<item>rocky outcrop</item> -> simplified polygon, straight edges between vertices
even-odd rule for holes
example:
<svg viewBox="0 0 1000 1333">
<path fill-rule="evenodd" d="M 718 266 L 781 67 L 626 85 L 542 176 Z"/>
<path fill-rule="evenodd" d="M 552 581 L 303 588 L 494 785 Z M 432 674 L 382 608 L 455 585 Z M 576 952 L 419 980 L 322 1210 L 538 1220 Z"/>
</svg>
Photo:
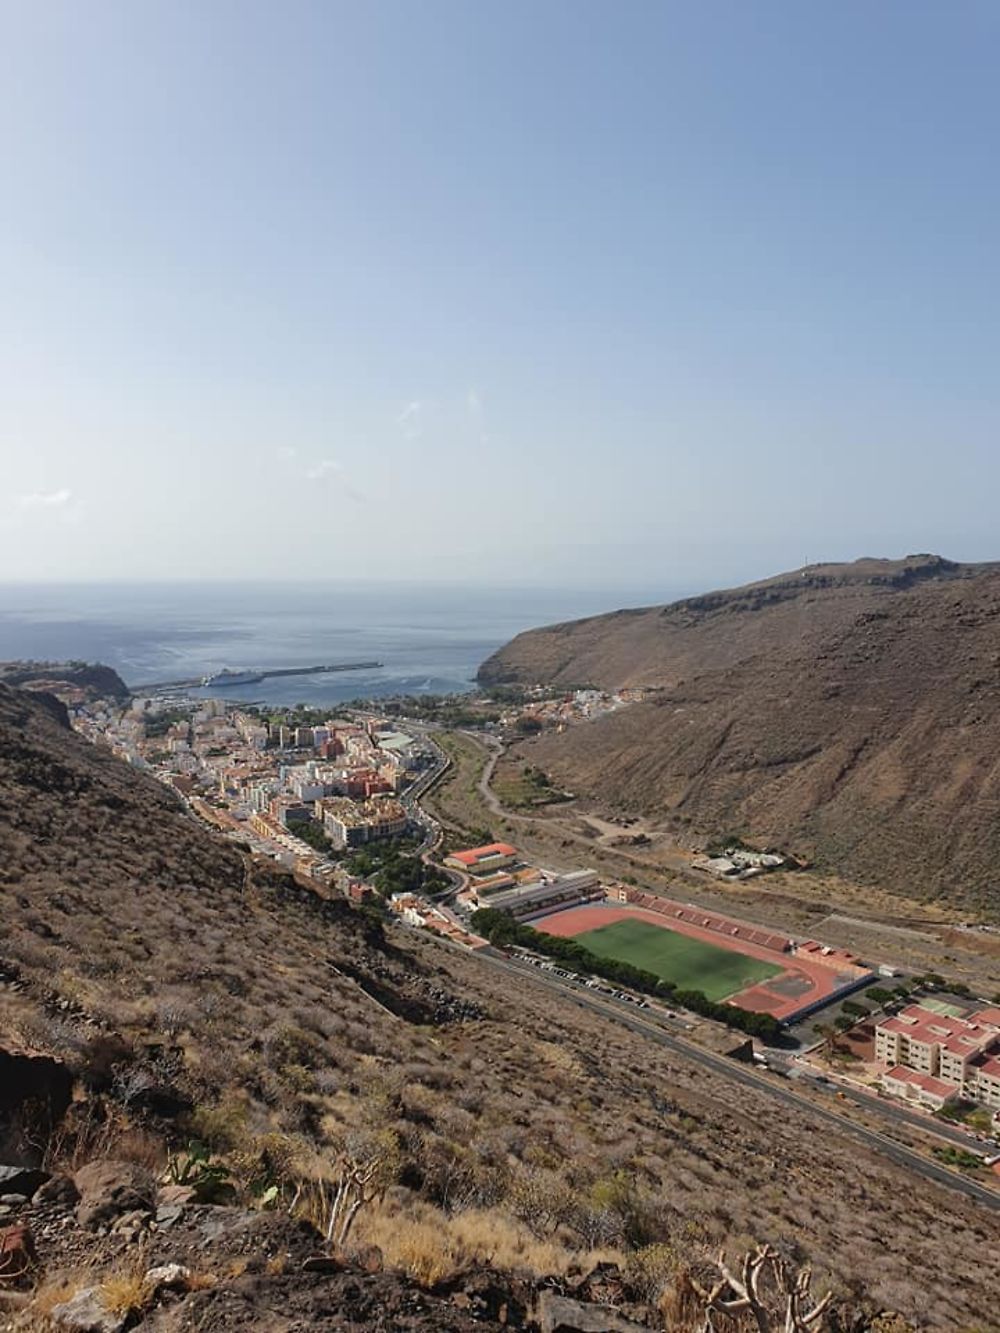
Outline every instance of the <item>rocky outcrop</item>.
<svg viewBox="0 0 1000 1333">
<path fill-rule="evenodd" d="M 114 669 L 103 665 L 78 662 L 34 662 L 12 661 L 0 664 L 0 681 L 11 686 L 35 687 L 49 685 L 56 687 L 63 685 L 82 689 L 93 698 L 114 698 L 124 701 L 130 697 L 129 688 Z"/>
<path fill-rule="evenodd" d="M 12 1195 L 30 1199 L 37 1190 L 49 1180 L 49 1173 L 41 1169 L 28 1167 L 5 1165 L 0 1164 L 0 1197 Z"/>
<path fill-rule="evenodd" d="M 0 1048 L 0 1161 L 37 1164 L 38 1150 L 30 1145 L 45 1139 L 52 1126 L 60 1120 L 69 1105 L 72 1092 L 72 1075 L 61 1061 L 37 1053 Z M 29 1141 L 23 1132 L 26 1119 L 31 1121 L 32 1132 Z M 11 1192 L 0 1187 L 0 1193 Z"/>
<path fill-rule="evenodd" d="M 110 1310 L 99 1287 L 84 1287 L 75 1293 L 68 1301 L 55 1305 L 49 1315 L 52 1326 L 67 1333 L 120 1333 L 127 1325 L 127 1312 L 118 1312 Z"/>
<path fill-rule="evenodd" d="M 154 1206 L 155 1187 L 149 1172 L 135 1163 L 111 1160 L 102 1160 L 89 1163 L 74 1173 L 73 1182 L 78 1193 L 77 1219 L 81 1226 L 91 1229 L 107 1226 L 126 1214 L 151 1212 Z"/>
<path fill-rule="evenodd" d="M 539 1298 L 537 1320 L 540 1333 L 643 1333 L 649 1325 L 634 1322 L 603 1306 L 597 1306 L 559 1295 L 552 1290 L 543 1290 Z"/>
</svg>

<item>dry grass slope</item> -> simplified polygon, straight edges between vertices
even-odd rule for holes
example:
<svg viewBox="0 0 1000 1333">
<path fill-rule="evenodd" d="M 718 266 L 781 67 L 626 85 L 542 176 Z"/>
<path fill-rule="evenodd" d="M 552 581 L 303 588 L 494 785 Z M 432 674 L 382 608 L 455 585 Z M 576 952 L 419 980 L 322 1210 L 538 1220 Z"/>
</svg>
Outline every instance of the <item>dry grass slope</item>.
<svg viewBox="0 0 1000 1333">
<path fill-rule="evenodd" d="M 922 567 L 920 578 L 896 567 L 879 582 L 859 581 L 850 565 L 847 577 L 778 582 L 746 590 L 656 612 L 647 614 L 641 651 L 612 617 L 588 624 L 583 660 L 571 659 L 565 670 L 584 673 L 591 655 L 606 662 L 605 684 L 643 677 L 664 687 L 651 701 L 588 725 L 523 745 L 523 758 L 544 768 L 556 783 L 611 805 L 673 818 L 687 837 L 732 832 L 802 852 L 827 869 L 915 897 L 946 900 L 997 917 L 1000 905 L 994 869 L 1000 849 L 1000 658 L 996 647 L 1000 617 L 1000 574 L 994 566 Z"/>
<path fill-rule="evenodd" d="M 1000 1221 L 945 1191 L 915 1184 L 903 1171 L 817 1130 L 805 1113 L 776 1118 L 768 1097 L 747 1091 L 736 1103 L 726 1083 L 525 982 L 514 996 L 484 964 L 315 896 L 200 830 L 158 785 L 83 743 L 28 698 L 0 686 L 0 975 L 0 1046 L 12 1041 L 60 1054 L 82 1073 L 105 1109 L 99 1124 L 76 1126 L 53 1151 L 69 1163 L 107 1154 L 128 1157 L 153 1173 L 195 1133 L 209 1143 L 248 1202 L 264 1181 L 276 1181 L 287 1200 L 298 1182 L 332 1177 L 337 1152 L 360 1137 L 392 1143 L 392 1179 L 381 1205 L 359 1220 L 356 1241 L 375 1240 L 411 1277 L 428 1282 L 454 1265 L 480 1260 L 557 1272 L 586 1255 L 619 1254 L 636 1273 L 661 1273 L 653 1286 L 725 1246 L 732 1255 L 764 1241 L 817 1266 L 817 1288 L 832 1283 L 840 1308 L 898 1309 L 938 1331 L 988 1327 L 996 1311 L 992 1274 L 981 1258 L 1000 1244 Z"/>
</svg>

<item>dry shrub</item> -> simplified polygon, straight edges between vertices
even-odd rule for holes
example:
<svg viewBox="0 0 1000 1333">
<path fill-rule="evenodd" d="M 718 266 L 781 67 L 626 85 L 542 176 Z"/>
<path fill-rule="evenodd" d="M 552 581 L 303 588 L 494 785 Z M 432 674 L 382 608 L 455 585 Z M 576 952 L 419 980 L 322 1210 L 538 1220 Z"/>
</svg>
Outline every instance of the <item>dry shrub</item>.
<svg viewBox="0 0 1000 1333">
<path fill-rule="evenodd" d="M 185 1284 L 187 1291 L 194 1292 L 201 1290 L 209 1289 L 215 1286 L 218 1280 L 215 1274 L 208 1272 L 191 1272 L 188 1277 Z"/>
<path fill-rule="evenodd" d="M 119 1130 L 115 1115 L 98 1101 L 83 1103 L 83 1109 L 72 1123 L 63 1122 L 55 1131 L 46 1146 L 43 1162 L 45 1169 L 55 1174 L 62 1172 L 72 1174 L 88 1161 L 111 1157 L 111 1145 Z"/>
<path fill-rule="evenodd" d="M 668 1244 L 655 1243 L 628 1254 L 625 1271 L 629 1282 L 646 1302 L 656 1303 L 667 1289 L 678 1269 L 678 1257 L 674 1248 Z"/>
<path fill-rule="evenodd" d="M 159 1174 L 166 1161 L 166 1147 L 161 1137 L 132 1123 L 113 1104 L 94 1101 L 83 1104 L 83 1111 L 75 1123 L 58 1126 L 46 1147 L 43 1166 L 51 1172 L 72 1174 L 82 1166 L 92 1161 L 110 1159 L 129 1161 L 146 1169 L 153 1175 Z"/>
<path fill-rule="evenodd" d="M 375 1244 L 382 1250 L 387 1266 L 400 1269 L 422 1285 L 432 1284 L 451 1272 L 471 1264 L 495 1266 L 500 1269 L 527 1269 L 539 1275 L 564 1273 L 577 1264 L 589 1267 L 604 1259 L 623 1263 L 623 1255 L 615 1250 L 578 1252 L 553 1241 L 540 1241 L 526 1226 L 499 1210 L 471 1210 L 451 1215 L 417 1199 L 402 1199 L 395 1194 L 359 1218 L 354 1235 L 355 1245 Z"/>
<path fill-rule="evenodd" d="M 449 1219 L 448 1229 L 456 1244 L 478 1261 L 491 1263 L 502 1269 L 527 1268 L 538 1274 L 563 1273 L 579 1261 L 579 1254 L 551 1240 L 540 1241 L 526 1226 L 501 1210 L 472 1210 L 458 1214 Z"/>
<path fill-rule="evenodd" d="M 192 1118 L 192 1127 L 195 1137 L 217 1152 L 228 1152 L 247 1147 L 248 1131 L 248 1110 L 245 1102 L 235 1094 L 220 1101 L 217 1105 L 197 1107 Z"/>
<path fill-rule="evenodd" d="M 154 1176 L 159 1174 L 164 1169 L 167 1159 L 166 1145 L 161 1137 L 140 1127 L 123 1127 L 111 1140 L 109 1153 L 114 1159 L 130 1162 L 145 1168 Z"/>
<path fill-rule="evenodd" d="M 703 1303 L 696 1293 L 692 1284 L 690 1270 L 686 1267 L 681 1267 L 676 1272 L 673 1280 L 664 1290 L 659 1301 L 659 1309 L 664 1319 L 666 1328 L 676 1333 L 700 1333 L 705 1327 L 705 1312 Z"/>
<path fill-rule="evenodd" d="M 567 1075 L 579 1076 L 582 1071 L 582 1064 L 576 1053 L 553 1042 L 541 1040 L 536 1040 L 533 1044 L 533 1048 L 538 1057 L 553 1069 Z"/>
<path fill-rule="evenodd" d="M 418 1284 L 425 1287 L 433 1286 L 458 1268 L 465 1257 L 456 1252 L 456 1247 L 449 1236 L 443 1235 L 431 1221 L 400 1221 L 396 1225 L 393 1266 L 401 1269 Z"/>
<path fill-rule="evenodd" d="M 252 1136 L 241 1150 L 229 1154 L 229 1165 L 235 1178 L 252 1194 L 259 1194 L 272 1184 L 282 1186 L 291 1181 L 296 1174 L 301 1176 L 305 1173 L 297 1170 L 298 1161 L 304 1158 L 304 1146 L 288 1135 L 275 1132 Z"/>
<path fill-rule="evenodd" d="M 100 1297 L 106 1307 L 112 1314 L 127 1317 L 142 1311 L 150 1300 L 152 1292 L 141 1268 L 111 1274 L 104 1278 L 100 1285 Z"/>
<path fill-rule="evenodd" d="M 38 1326 L 45 1327 L 49 1315 L 54 1308 L 71 1300 L 86 1283 L 86 1276 L 81 1273 L 74 1275 L 61 1274 L 50 1278 L 41 1283 L 34 1291 L 28 1312 Z"/>
</svg>

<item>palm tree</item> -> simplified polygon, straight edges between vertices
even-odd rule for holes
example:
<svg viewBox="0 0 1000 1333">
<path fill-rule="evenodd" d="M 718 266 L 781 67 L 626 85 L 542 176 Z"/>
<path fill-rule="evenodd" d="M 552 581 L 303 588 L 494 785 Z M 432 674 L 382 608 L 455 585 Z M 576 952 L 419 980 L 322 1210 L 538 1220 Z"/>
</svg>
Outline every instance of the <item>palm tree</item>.
<svg viewBox="0 0 1000 1333">
<path fill-rule="evenodd" d="M 816 1023 L 812 1029 L 822 1040 L 821 1055 L 828 1063 L 832 1063 L 836 1048 L 837 1030 L 832 1024 Z"/>
</svg>

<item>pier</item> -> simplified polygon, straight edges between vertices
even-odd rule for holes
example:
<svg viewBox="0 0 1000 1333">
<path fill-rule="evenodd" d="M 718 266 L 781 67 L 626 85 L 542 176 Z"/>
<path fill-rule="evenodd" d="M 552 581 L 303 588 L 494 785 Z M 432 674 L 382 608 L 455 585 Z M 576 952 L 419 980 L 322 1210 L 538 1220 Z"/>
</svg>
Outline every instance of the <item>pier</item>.
<svg viewBox="0 0 1000 1333">
<path fill-rule="evenodd" d="M 385 665 L 379 661 L 356 662 L 325 664 L 296 667 L 274 668 L 257 671 L 233 672 L 239 679 L 232 684 L 255 684 L 271 678 L 379 669 Z M 129 689 L 134 694 L 156 692 L 166 690 L 200 688 L 205 687 L 209 677 L 199 676 L 191 678 L 130 685 Z M 215 673 L 214 687 L 226 688 L 228 684 L 223 673 Z"/>
</svg>

